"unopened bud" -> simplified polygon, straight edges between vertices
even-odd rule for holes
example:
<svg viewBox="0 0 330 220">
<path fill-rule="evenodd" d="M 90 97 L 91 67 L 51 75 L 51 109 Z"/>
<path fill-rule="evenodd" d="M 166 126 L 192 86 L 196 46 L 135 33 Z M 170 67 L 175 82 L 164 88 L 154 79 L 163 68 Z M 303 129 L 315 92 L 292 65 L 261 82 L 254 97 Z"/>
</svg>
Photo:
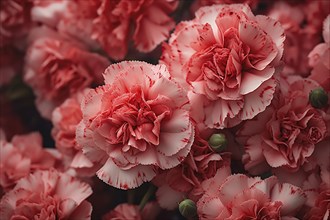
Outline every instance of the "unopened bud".
<svg viewBox="0 0 330 220">
<path fill-rule="evenodd" d="M 186 200 L 181 201 L 179 205 L 179 210 L 182 216 L 183 216 L 188 219 L 195 219 L 197 216 L 197 208 L 195 202 L 189 199 L 184 199 Z"/>
<path fill-rule="evenodd" d="M 227 146 L 227 140 L 225 135 L 221 133 L 217 134 L 213 134 L 209 139 L 209 142 L 208 142 L 210 146 L 214 151 L 219 153 L 223 151 Z"/>
<path fill-rule="evenodd" d="M 309 95 L 309 100 L 311 104 L 314 108 L 322 108 L 326 106 L 328 102 L 328 96 L 326 92 L 325 92 L 323 88 L 317 88 L 313 90 L 312 90 Z"/>
</svg>

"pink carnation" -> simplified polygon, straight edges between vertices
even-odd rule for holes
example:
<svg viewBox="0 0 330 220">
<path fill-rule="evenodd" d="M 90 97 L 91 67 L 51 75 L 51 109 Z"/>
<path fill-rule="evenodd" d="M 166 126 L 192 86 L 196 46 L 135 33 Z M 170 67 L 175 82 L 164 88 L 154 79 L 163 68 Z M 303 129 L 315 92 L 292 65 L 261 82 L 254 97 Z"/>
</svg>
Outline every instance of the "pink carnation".
<svg viewBox="0 0 330 220">
<path fill-rule="evenodd" d="M 179 2 L 176 0 L 123 0 L 116 1 L 110 0 L 98 0 L 92 1 L 78 0 L 70 1 L 67 14 L 66 13 L 59 25 L 60 31 L 64 32 L 90 43 L 91 40 L 96 41 L 108 54 L 112 58 L 119 61 L 125 57 L 128 49 L 129 42 L 133 40 L 136 48 L 142 52 L 149 52 L 156 48 L 156 46 L 169 37 L 169 32 L 175 25 L 173 19 L 168 15 L 176 9 Z M 53 7 L 47 7 L 49 10 Z"/>
<path fill-rule="evenodd" d="M 0 216 L 4 219 L 50 219 L 73 220 L 86 220 L 91 219 L 91 215 L 92 207 L 90 203 L 84 200 L 92 193 L 91 187 L 87 184 L 79 181 L 68 175 L 63 173 L 59 173 L 55 170 L 50 170 L 48 171 L 38 171 L 19 181 L 14 189 L 6 194 L 1 200 L 0 205 Z"/>
<path fill-rule="evenodd" d="M 44 169 L 48 169 L 54 166 L 56 159 L 56 154 L 52 153 L 52 151 L 43 149 L 42 144 L 42 136 L 38 133 L 34 132 L 26 135 L 15 135 L 11 142 L 7 142 L 1 139 L 0 142 L 0 186 L 6 190 L 10 189 L 15 186 L 16 182 L 20 179 L 27 176 L 32 172 L 36 170 Z"/>
<path fill-rule="evenodd" d="M 62 160 L 65 170 L 71 168 L 75 170 L 78 175 L 86 176 L 94 175 L 96 170 L 91 161 L 83 154 L 82 149 L 77 143 L 75 135 L 77 126 L 82 119 L 82 113 L 80 108 L 80 104 L 84 94 L 87 94 L 87 89 L 82 92 L 78 93 L 72 97 L 65 100 L 59 107 L 55 108 L 52 114 L 52 118 L 53 128 L 51 133 L 55 141 L 55 145 L 57 149 L 61 152 L 63 156 Z"/>
<path fill-rule="evenodd" d="M 183 161 L 189 152 L 194 138 L 194 129 L 189 117 L 189 102 L 185 92 L 175 83 L 168 78 L 169 73 L 164 65 L 153 65 L 142 62 L 127 61 L 109 66 L 104 74 L 105 80 L 105 85 L 92 90 L 86 95 L 82 105 L 83 119 L 78 126 L 76 135 L 78 144 L 82 147 L 85 154 L 90 160 L 102 166 L 97 173 L 98 178 L 115 187 L 125 189 L 137 187 L 146 181 L 150 181 L 156 174 L 158 168 L 163 169 L 173 168 Z"/>
<path fill-rule="evenodd" d="M 194 20 L 180 23 L 171 37 L 168 44 L 164 45 L 162 60 L 168 67 L 172 77 L 190 91 L 189 98 L 192 103 L 193 108 L 199 108 L 198 112 L 191 115 L 195 118 L 201 119 L 208 128 L 221 128 L 234 126 L 243 120 L 250 119 L 265 109 L 271 102 L 276 85 L 273 77 L 280 63 L 283 51 L 284 31 L 279 22 L 262 15 L 254 16 L 247 5 L 235 4 L 233 5 L 215 5 L 199 9 Z"/>
<path fill-rule="evenodd" d="M 297 171 L 308 159 L 314 151 L 316 144 L 322 141 L 326 136 L 326 124 L 322 116 L 322 112 L 312 107 L 309 102 L 308 95 L 311 90 L 318 87 L 318 84 L 310 80 L 301 80 L 292 84 L 286 98 L 279 101 L 278 105 L 269 109 L 261 116 L 259 121 L 246 123 L 241 130 L 240 135 L 244 134 L 248 137 L 245 144 L 245 154 L 242 159 L 246 169 L 253 173 L 259 174 L 267 169 L 267 164 L 271 167 L 276 168 L 280 167 L 285 168 L 291 171 Z"/>
<path fill-rule="evenodd" d="M 259 177 L 251 178 L 241 174 L 236 175 L 232 175 L 224 179 L 216 179 L 209 184 L 204 195 L 197 203 L 198 213 L 201 220 L 221 220 L 225 219 L 229 220 L 248 219 L 296 219 L 294 217 L 303 205 L 306 199 L 306 197 L 301 189 L 293 185 L 284 183 L 284 184 L 278 183 L 276 177 L 271 177 L 262 181 Z"/>
<path fill-rule="evenodd" d="M 106 58 L 94 53 L 87 51 L 83 45 L 74 42 L 60 36 L 56 33 L 46 27 L 42 27 L 33 31 L 30 35 L 32 42 L 25 59 L 25 72 L 24 79 L 32 88 L 37 97 L 36 103 L 39 111 L 46 118 L 50 118 L 52 110 L 61 103 L 68 97 L 85 88 L 90 86 L 94 83 L 99 83 L 101 79 L 101 74 L 110 63 Z"/>
</svg>

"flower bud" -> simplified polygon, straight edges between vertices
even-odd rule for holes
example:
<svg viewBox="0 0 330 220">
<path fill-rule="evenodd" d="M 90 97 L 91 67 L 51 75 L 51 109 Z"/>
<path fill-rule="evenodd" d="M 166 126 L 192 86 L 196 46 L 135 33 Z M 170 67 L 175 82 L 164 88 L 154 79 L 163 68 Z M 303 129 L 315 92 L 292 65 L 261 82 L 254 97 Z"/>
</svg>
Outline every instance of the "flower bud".
<svg viewBox="0 0 330 220">
<path fill-rule="evenodd" d="M 179 210 L 182 216 L 183 216 L 188 219 L 195 219 L 197 216 L 197 208 L 194 202 L 195 201 L 193 201 L 189 199 L 184 199 L 186 200 L 181 201 L 179 205 Z"/>
<path fill-rule="evenodd" d="M 314 108 L 322 108 L 326 106 L 328 102 L 328 96 L 326 92 L 325 92 L 323 88 L 317 88 L 313 90 L 312 90 L 309 95 L 309 100 L 311 104 Z"/>
<path fill-rule="evenodd" d="M 209 142 L 208 142 L 210 146 L 214 151 L 219 153 L 225 149 L 227 145 L 227 140 L 225 135 L 221 133 L 217 134 L 214 134 L 209 138 Z"/>
</svg>

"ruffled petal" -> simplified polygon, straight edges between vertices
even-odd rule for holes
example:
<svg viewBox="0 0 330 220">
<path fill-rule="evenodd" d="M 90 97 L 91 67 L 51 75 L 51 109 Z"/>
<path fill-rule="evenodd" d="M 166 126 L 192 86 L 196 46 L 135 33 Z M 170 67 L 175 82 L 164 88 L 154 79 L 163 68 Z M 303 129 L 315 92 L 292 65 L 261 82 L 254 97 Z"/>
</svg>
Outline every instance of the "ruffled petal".
<svg viewBox="0 0 330 220">
<path fill-rule="evenodd" d="M 242 160 L 244 164 L 244 168 L 254 175 L 261 174 L 265 172 L 270 169 L 269 165 L 267 163 L 263 154 L 262 145 L 262 137 L 259 135 L 255 135 L 248 139 L 246 145 L 244 146 L 245 150 L 245 154 L 243 156 Z"/>
<path fill-rule="evenodd" d="M 192 143 L 193 145 L 194 136 L 195 134 L 193 125 L 190 123 L 189 127 L 187 130 L 188 134 L 190 134 L 189 138 L 188 138 L 181 142 L 184 144 L 185 144 L 184 147 L 175 154 L 171 156 L 166 156 L 161 153 L 157 153 L 157 158 L 158 164 L 161 169 L 167 169 L 172 168 L 176 166 L 182 162 L 187 156 L 191 149 Z"/>
<path fill-rule="evenodd" d="M 242 75 L 242 80 L 240 88 L 240 94 L 245 95 L 254 91 L 259 88 L 261 84 L 272 77 L 275 71 L 275 69 L 271 67 L 266 67 L 266 68 L 260 71 L 258 71 L 244 72 Z"/>
<path fill-rule="evenodd" d="M 268 36 L 270 36 L 275 44 L 277 48 L 277 53 L 275 58 L 272 62 L 276 65 L 279 62 L 283 55 L 284 47 L 284 42 L 285 38 L 284 29 L 281 24 L 281 23 L 269 17 L 262 15 L 257 15 L 256 18 L 257 21 L 262 30 L 266 32 Z"/>
<path fill-rule="evenodd" d="M 164 123 L 165 128 L 161 127 L 160 139 L 160 143 L 157 147 L 157 151 L 161 153 L 166 156 L 171 156 L 175 154 L 180 150 L 184 148 L 189 142 L 189 138 L 187 137 L 191 137 L 192 133 L 193 133 L 191 128 L 192 126 L 189 120 L 189 116 L 188 112 L 182 111 L 176 111 L 178 112 L 177 116 L 181 115 L 180 116 L 180 119 L 176 122 L 174 123 L 175 118 L 176 120 L 179 119 L 175 117 L 170 119 L 169 123 Z M 177 123 L 180 121 L 182 123 Z"/>
<path fill-rule="evenodd" d="M 286 216 L 290 216 L 290 215 L 294 216 L 300 209 L 304 204 L 306 200 L 306 196 L 300 188 L 290 184 L 285 183 L 283 184 L 276 184 L 273 189 L 271 193 L 271 200 L 274 201 L 281 201 L 283 205 L 281 209 L 281 215 Z"/>
<path fill-rule="evenodd" d="M 221 129 L 227 127 L 228 127 L 226 120 L 228 118 L 233 118 L 240 112 L 243 107 L 244 103 L 243 100 L 236 100 L 232 101 L 228 100 L 223 100 L 219 99 L 221 100 L 217 100 L 205 107 L 204 112 L 205 110 L 205 124 L 210 128 L 217 128 Z"/>
<path fill-rule="evenodd" d="M 71 199 L 77 204 L 79 204 L 85 199 L 92 194 L 92 190 L 90 186 L 86 183 L 81 182 L 77 180 L 73 177 L 67 174 L 61 174 L 59 177 L 55 191 L 57 195 L 59 195 L 61 199 L 65 200 L 66 199 Z"/>
<path fill-rule="evenodd" d="M 220 199 L 216 197 L 203 197 L 198 201 L 197 205 L 198 213 L 200 219 L 205 220 L 212 220 L 210 219 L 219 220 L 224 219 L 230 215 L 228 210 L 227 209 L 222 203 Z"/>
<path fill-rule="evenodd" d="M 274 44 L 270 38 L 257 24 L 250 21 L 246 21 L 242 22 L 242 20 L 239 25 L 239 30 L 238 28 L 240 39 L 247 45 L 248 45 L 251 50 L 249 55 L 253 55 L 256 54 L 261 57 L 252 64 L 252 67 L 258 70 L 262 70 L 274 60 L 278 53 L 277 49 Z"/>
<path fill-rule="evenodd" d="M 135 40 L 136 47 L 139 51 L 144 52 L 148 52 L 152 50 L 159 44 L 163 41 L 167 39 L 169 35 L 169 32 L 175 25 L 174 21 L 160 8 L 152 4 L 145 12 L 145 13 L 136 19 L 136 26 L 135 31 L 133 37 L 134 42 Z"/>
<path fill-rule="evenodd" d="M 102 180 L 108 184 L 117 188 L 124 189 L 130 189 L 135 188 L 139 186 L 144 182 L 152 180 L 156 176 L 157 172 L 155 166 L 148 166 L 138 165 L 129 169 L 125 170 L 120 169 L 113 161 L 110 157 L 99 171 L 97 171 L 97 176 Z"/>
<path fill-rule="evenodd" d="M 228 206 L 231 201 L 235 196 L 237 194 L 244 191 L 244 190 L 248 188 L 252 185 L 260 180 L 260 178 L 250 178 L 245 175 L 241 174 L 235 174 L 237 175 L 233 175 L 229 176 L 219 189 L 219 197 L 222 203 L 226 206 Z"/>
<path fill-rule="evenodd" d="M 248 94 L 244 96 L 244 105 L 242 110 L 240 113 L 240 119 L 244 120 L 253 118 L 255 116 L 259 113 L 265 110 L 266 108 L 271 102 L 273 98 L 275 90 L 276 84 L 276 80 L 272 78 L 262 83 L 260 87 L 253 92 Z"/>
</svg>

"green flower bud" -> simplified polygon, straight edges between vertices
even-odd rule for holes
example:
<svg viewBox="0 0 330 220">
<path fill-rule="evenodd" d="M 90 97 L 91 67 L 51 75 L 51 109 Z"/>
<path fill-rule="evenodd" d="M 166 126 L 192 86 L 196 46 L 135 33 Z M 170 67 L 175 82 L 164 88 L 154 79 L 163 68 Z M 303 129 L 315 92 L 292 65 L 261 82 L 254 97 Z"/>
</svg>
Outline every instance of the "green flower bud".
<svg viewBox="0 0 330 220">
<path fill-rule="evenodd" d="M 179 210 L 182 216 L 183 216 L 188 219 L 195 219 L 197 216 L 197 208 L 195 202 L 189 199 L 184 199 L 186 200 L 181 201 L 179 205 Z"/>
<path fill-rule="evenodd" d="M 328 96 L 326 92 L 325 92 L 323 88 L 317 88 L 313 90 L 312 90 L 309 95 L 309 100 L 311 104 L 314 108 L 322 108 L 326 106 L 328 102 Z"/>
<path fill-rule="evenodd" d="M 209 139 L 209 142 L 208 142 L 210 146 L 214 151 L 219 153 L 226 149 L 227 145 L 227 140 L 225 135 L 221 133 L 217 134 L 213 134 Z"/>
</svg>

